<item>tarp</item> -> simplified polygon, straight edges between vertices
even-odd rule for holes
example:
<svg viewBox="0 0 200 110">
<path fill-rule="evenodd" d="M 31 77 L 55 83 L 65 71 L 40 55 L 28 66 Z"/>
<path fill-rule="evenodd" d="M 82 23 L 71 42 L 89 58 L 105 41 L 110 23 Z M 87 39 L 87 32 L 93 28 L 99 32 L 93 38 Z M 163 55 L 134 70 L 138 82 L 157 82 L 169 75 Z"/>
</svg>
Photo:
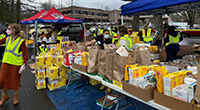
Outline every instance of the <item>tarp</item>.
<svg viewBox="0 0 200 110">
<path fill-rule="evenodd" d="M 36 19 L 41 17 L 45 15 L 48 11 L 42 10 L 40 12 L 35 15 L 31 17 L 20 21 L 21 24 L 34 24 Z"/>
<path fill-rule="evenodd" d="M 55 7 L 52 8 L 47 12 L 44 14 L 43 12 L 43 16 L 38 16 L 39 14 L 39 12 L 37 16 L 36 15 L 32 17 L 31 17 L 32 19 L 29 18 L 27 21 L 27 19 L 23 20 L 20 21 L 21 24 L 31 24 L 35 23 L 36 19 L 37 21 L 37 23 L 84 23 L 84 19 L 77 19 L 71 18 L 67 16 L 64 15 L 57 10 L 56 11 Z"/>
<path fill-rule="evenodd" d="M 200 0 L 137 0 L 135 1 L 130 3 L 122 6 L 121 9 L 121 14 L 124 15 L 158 15 L 174 13 L 182 11 L 185 11 L 199 9 L 200 7 Z"/>
</svg>

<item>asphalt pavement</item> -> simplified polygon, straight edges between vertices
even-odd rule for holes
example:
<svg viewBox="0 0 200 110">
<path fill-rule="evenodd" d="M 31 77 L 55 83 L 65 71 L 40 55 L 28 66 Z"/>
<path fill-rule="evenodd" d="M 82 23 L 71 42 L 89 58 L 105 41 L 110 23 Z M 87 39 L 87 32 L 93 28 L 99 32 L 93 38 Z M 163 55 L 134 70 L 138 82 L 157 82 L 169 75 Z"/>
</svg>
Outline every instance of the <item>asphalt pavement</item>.
<svg viewBox="0 0 200 110">
<path fill-rule="evenodd" d="M 21 86 L 19 92 L 19 104 L 17 106 L 13 106 L 13 95 L 14 91 L 10 90 L 9 89 L 8 94 L 10 98 L 10 99 L 3 104 L 0 108 L 0 110 L 57 110 L 57 109 L 51 101 L 46 94 L 46 90 L 48 89 L 38 90 L 36 89 L 35 84 L 35 74 L 31 73 L 32 70 L 31 69 L 29 66 L 27 66 L 25 71 L 22 73 L 21 80 Z M 1 92 L 0 94 L 1 96 Z"/>
</svg>

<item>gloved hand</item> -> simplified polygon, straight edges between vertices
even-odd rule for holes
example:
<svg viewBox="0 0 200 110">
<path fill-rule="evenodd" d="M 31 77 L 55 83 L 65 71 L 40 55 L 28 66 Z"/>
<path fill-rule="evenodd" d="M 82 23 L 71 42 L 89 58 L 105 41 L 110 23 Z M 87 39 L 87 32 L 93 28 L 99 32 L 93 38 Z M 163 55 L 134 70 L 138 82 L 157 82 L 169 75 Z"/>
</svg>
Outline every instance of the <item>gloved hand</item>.
<svg viewBox="0 0 200 110">
<path fill-rule="evenodd" d="M 19 74 L 20 74 L 24 71 L 26 66 L 25 65 L 24 63 L 20 68 L 19 70 Z"/>
</svg>

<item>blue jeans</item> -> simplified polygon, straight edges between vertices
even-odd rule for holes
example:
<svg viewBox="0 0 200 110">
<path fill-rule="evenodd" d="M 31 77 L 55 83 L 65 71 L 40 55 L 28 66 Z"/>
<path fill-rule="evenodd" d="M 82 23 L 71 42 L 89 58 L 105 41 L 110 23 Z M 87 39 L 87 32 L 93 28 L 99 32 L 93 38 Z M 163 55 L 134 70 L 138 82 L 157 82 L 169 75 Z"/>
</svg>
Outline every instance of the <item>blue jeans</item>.
<svg viewBox="0 0 200 110">
<path fill-rule="evenodd" d="M 6 46 L 0 46 L 0 60 L 4 59 L 3 58 L 5 47 Z"/>
</svg>

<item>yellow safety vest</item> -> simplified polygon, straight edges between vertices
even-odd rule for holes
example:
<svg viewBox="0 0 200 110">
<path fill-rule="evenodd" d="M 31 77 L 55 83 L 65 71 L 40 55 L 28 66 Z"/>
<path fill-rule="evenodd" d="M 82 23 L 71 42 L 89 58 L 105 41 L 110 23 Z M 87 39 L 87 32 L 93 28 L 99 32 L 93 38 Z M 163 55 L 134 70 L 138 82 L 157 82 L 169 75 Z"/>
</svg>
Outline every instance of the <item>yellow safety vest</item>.
<svg viewBox="0 0 200 110">
<path fill-rule="evenodd" d="M 113 38 L 112 40 L 112 44 L 113 43 L 117 40 L 119 39 L 117 38 Z"/>
<path fill-rule="evenodd" d="M 98 36 L 102 34 L 103 34 L 103 29 L 98 28 L 97 30 L 97 34 L 95 31 L 94 36 L 94 37 Z"/>
<path fill-rule="evenodd" d="M 19 37 L 12 43 L 11 44 L 12 36 L 8 37 L 7 36 L 6 42 L 5 53 L 4 51 L 3 61 L 1 62 L 14 65 L 19 66 L 21 66 L 23 63 L 22 52 L 23 51 L 19 52 L 19 49 L 21 45 L 24 40 L 25 39 L 23 39 Z"/>
<path fill-rule="evenodd" d="M 169 36 L 169 42 L 165 44 L 167 45 L 164 46 L 168 46 L 170 44 L 178 44 L 179 42 L 180 36 L 179 32 L 178 35 L 175 37 L 174 37 L 170 35 Z"/>
<path fill-rule="evenodd" d="M 120 39 L 117 44 L 119 47 L 119 45 L 121 38 L 122 40 L 126 40 L 127 44 L 127 50 L 130 50 L 131 51 L 133 47 L 133 44 L 131 39 L 129 35 L 127 34 L 126 34 L 122 37 L 120 37 Z"/>
<path fill-rule="evenodd" d="M 2 34 L 0 36 L 0 40 L 6 37 L 6 35 Z M 0 45 L 1 46 L 6 46 L 6 44 L 1 44 L 3 45 Z"/>
<path fill-rule="evenodd" d="M 151 29 L 149 27 L 147 30 L 147 37 L 145 34 L 145 29 L 142 29 L 142 36 L 144 41 L 147 42 L 154 40 L 153 39 L 151 35 Z"/>
<path fill-rule="evenodd" d="M 58 34 L 57 39 L 58 40 L 60 40 L 60 36 L 62 32 L 61 30 Z"/>
</svg>

